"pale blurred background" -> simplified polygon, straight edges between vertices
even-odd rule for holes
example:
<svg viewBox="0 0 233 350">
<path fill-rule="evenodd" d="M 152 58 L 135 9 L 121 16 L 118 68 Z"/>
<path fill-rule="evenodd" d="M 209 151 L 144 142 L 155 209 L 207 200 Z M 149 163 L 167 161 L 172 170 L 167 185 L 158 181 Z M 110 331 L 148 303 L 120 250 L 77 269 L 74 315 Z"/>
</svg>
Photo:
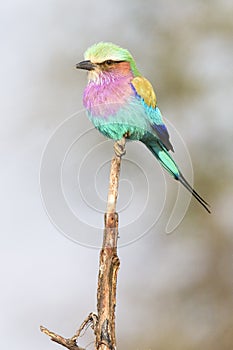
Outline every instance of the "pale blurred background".
<svg viewBox="0 0 233 350">
<path fill-rule="evenodd" d="M 233 348 L 233 235 L 232 203 L 233 191 L 233 153 L 232 149 L 233 133 L 232 105 L 233 97 L 233 3 L 228 0 L 200 1 L 196 0 L 134 1 L 74 1 L 51 0 L 39 2 L 13 0 L 0 4 L 1 50 L 1 231 L 1 310 L 0 315 L 1 348 L 45 350 L 60 348 L 38 331 L 41 324 L 67 337 L 72 335 L 90 311 L 96 311 L 96 288 L 99 251 L 76 244 L 59 233 L 46 214 L 40 197 L 39 173 L 42 154 L 49 137 L 60 123 L 82 108 L 82 92 L 86 82 L 86 75 L 74 69 L 75 64 L 82 59 L 87 46 L 99 41 L 112 41 L 130 50 L 136 59 L 140 70 L 154 85 L 162 112 L 174 124 L 183 138 L 191 156 L 195 177 L 195 188 L 212 203 L 212 215 L 208 214 L 193 200 L 184 219 L 172 235 L 166 235 L 163 224 L 152 227 L 149 233 L 135 243 L 120 249 L 121 268 L 119 274 L 117 309 L 117 336 L 119 349 L 228 350 Z M 169 190 L 176 191 L 177 184 L 170 179 Z M 85 347 L 92 339 L 90 333 L 81 345 Z"/>
</svg>

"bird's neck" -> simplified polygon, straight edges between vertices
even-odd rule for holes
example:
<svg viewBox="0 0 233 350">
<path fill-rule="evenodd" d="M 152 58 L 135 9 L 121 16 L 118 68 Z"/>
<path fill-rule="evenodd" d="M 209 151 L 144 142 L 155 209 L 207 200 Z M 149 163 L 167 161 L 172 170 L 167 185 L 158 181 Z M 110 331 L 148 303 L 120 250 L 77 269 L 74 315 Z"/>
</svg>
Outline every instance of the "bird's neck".
<svg viewBox="0 0 233 350">
<path fill-rule="evenodd" d="M 123 104 L 127 102 L 132 94 L 132 89 L 130 83 L 133 78 L 133 74 L 129 67 L 122 66 L 121 69 L 111 71 L 91 72 L 92 75 L 89 75 L 89 81 L 87 86 L 84 92 L 83 101 L 85 107 L 91 115 L 98 117 L 103 117 L 105 118 L 110 115 L 114 115 L 120 109 Z M 118 65 L 127 63 L 123 62 Z"/>
</svg>

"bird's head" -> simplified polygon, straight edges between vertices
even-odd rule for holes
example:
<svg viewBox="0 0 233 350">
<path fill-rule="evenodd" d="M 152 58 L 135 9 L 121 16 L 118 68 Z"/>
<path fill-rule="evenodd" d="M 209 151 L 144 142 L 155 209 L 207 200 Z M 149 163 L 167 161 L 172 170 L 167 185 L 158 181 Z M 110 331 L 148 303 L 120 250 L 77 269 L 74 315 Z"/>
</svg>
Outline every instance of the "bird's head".
<svg viewBox="0 0 233 350">
<path fill-rule="evenodd" d="M 118 46 L 112 43 L 106 42 L 102 42 L 95 44 L 87 49 L 84 55 L 84 61 L 79 62 L 76 66 L 77 69 L 83 69 L 89 71 L 88 76 L 89 80 L 99 80 L 100 76 L 107 73 L 124 75 L 130 72 L 135 76 L 140 75 L 138 71 L 134 60 L 132 56 L 129 51 Z"/>
</svg>

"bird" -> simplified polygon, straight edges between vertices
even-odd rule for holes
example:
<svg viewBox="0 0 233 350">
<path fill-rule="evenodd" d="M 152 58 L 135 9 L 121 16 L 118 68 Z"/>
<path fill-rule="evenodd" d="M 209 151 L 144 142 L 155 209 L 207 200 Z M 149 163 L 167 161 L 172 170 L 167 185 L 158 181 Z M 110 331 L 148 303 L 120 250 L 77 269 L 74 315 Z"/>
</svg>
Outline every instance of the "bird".
<svg viewBox="0 0 233 350">
<path fill-rule="evenodd" d="M 83 94 L 83 104 L 86 110 L 88 117 L 95 127 L 98 130 L 105 136 L 111 139 L 118 141 L 124 137 L 127 139 L 141 141 L 155 157 L 166 171 L 184 186 L 210 214 L 210 205 L 193 189 L 184 176 L 172 156 L 170 152 L 174 152 L 168 131 L 157 103 L 156 95 L 151 84 L 139 71 L 132 55 L 128 50 L 110 42 L 100 42 L 94 44 L 85 51 L 84 56 L 84 60 L 75 65 L 77 69 L 86 70 L 88 73 L 88 82 Z"/>
</svg>

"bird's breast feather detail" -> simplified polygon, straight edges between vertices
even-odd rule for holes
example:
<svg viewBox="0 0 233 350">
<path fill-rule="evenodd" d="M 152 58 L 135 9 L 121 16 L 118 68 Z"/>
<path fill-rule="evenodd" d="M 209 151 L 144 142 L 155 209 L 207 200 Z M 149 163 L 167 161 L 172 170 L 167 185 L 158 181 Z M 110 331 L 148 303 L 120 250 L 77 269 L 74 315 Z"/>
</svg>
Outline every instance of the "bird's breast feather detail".
<svg viewBox="0 0 233 350">
<path fill-rule="evenodd" d="M 131 82 L 132 85 L 135 90 L 137 95 L 143 99 L 144 101 L 148 106 L 149 107 L 155 108 L 156 106 L 157 101 L 156 100 L 156 96 L 152 86 L 150 82 L 145 78 L 141 76 L 137 76 L 139 77 L 135 77 Z"/>
<path fill-rule="evenodd" d="M 131 76 L 127 76 L 119 77 L 114 79 L 111 75 L 107 74 L 103 74 L 102 77 L 98 83 L 91 81 L 87 86 L 84 92 L 83 101 L 84 105 L 88 112 L 97 117 L 102 118 L 108 119 L 109 116 L 114 115 L 124 106 L 127 104 L 133 94 L 133 92 L 130 84 Z"/>
</svg>

